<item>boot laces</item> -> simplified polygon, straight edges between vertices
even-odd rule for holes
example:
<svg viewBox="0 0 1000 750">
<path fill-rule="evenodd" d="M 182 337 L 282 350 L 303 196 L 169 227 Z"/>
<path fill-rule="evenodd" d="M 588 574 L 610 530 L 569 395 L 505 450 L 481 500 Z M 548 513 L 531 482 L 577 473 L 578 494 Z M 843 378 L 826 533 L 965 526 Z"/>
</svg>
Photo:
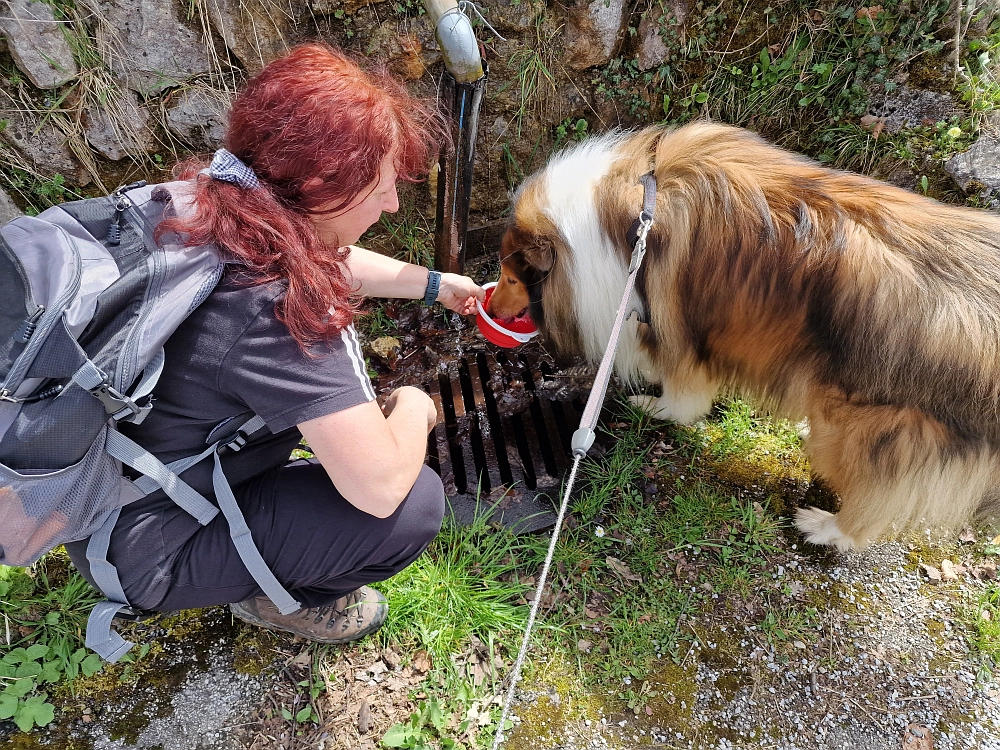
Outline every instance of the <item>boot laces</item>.
<svg viewBox="0 0 1000 750">
<path fill-rule="evenodd" d="M 364 601 L 364 593 L 359 589 L 329 604 L 307 609 L 304 618 L 313 618 L 314 624 L 320 624 L 326 619 L 326 628 L 332 628 L 338 620 L 344 619 L 346 628 L 346 620 L 354 610 L 359 626 L 364 622 L 361 612 L 361 606 Z M 345 602 L 340 606 L 336 605 L 341 601 Z"/>
</svg>

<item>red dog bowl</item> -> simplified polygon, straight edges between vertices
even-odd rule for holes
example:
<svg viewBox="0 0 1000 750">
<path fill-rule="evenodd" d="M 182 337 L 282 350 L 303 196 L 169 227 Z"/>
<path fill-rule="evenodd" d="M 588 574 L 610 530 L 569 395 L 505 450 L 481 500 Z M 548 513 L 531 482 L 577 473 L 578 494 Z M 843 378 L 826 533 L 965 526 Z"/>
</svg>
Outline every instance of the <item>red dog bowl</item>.
<svg viewBox="0 0 1000 750">
<path fill-rule="evenodd" d="M 528 341 L 538 334 L 537 327 L 528 315 L 506 321 L 502 324 L 487 313 L 485 308 L 488 304 L 497 282 L 491 282 L 483 285 L 485 292 L 485 299 L 483 303 L 477 302 L 477 325 L 487 339 L 491 342 L 505 348 L 512 348 Z"/>
</svg>

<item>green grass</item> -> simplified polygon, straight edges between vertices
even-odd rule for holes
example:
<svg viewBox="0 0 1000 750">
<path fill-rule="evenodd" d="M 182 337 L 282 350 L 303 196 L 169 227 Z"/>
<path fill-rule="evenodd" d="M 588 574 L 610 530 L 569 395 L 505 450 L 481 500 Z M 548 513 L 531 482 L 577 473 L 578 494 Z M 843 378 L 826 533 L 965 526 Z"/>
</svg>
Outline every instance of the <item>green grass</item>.
<svg viewBox="0 0 1000 750">
<path fill-rule="evenodd" d="M 523 552 L 534 547 L 533 539 L 516 537 L 507 530 L 491 526 L 482 519 L 469 527 L 460 527 L 447 519 L 441 532 L 425 555 L 379 587 L 390 600 L 390 615 L 379 636 L 384 641 L 427 651 L 435 665 L 451 665 L 450 655 L 462 651 L 475 637 L 484 642 L 494 637 L 514 638 L 527 621 L 527 607 L 516 602 L 528 589 L 510 575 L 516 571 Z"/>
<path fill-rule="evenodd" d="M 1000 583 L 992 582 L 978 595 L 974 609 L 969 618 L 972 632 L 970 640 L 973 648 L 982 658 L 982 668 L 989 674 L 994 673 L 1000 664 Z"/>
<path fill-rule="evenodd" d="M 100 658 L 83 648 L 83 633 L 91 608 L 100 598 L 79 574 L 70 568 L 67 556 L 61 549 L 48 555 L 29 570 L 0 566 L 0 634 L 6 646 L 0 660 L 0 719 L 12 719 L 23 732 L 50 723 L 54 716 L 53 705 L 47 701 L 51 687 L 65 680 L 72 680 L 81 673 L 91 675 L 102 669 Z"/>
<path fill-rule="evenodd" d="M 398 259 L 414 264 L 432 267 L 434 262 L 434 236 L 431 224 L 417 209 L 407 206 L 398 214 L 382 216 L 379 221 L 381 228 L 388 234 L 394 255 Z"/>
</svg>

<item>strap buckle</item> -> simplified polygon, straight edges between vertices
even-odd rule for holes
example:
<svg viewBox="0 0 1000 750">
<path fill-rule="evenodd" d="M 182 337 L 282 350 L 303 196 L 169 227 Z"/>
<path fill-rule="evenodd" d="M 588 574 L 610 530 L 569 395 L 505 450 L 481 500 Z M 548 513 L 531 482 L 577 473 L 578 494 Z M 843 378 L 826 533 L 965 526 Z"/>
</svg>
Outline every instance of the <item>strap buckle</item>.
<svg viewBox="0 0 1000 750">
<path fill-rule="evenodd" d="M 222 443 L 219 447 L 228 449 L 234 452 L 238 452 L 240 450 L 248 443 L 249 436 L 241 429 L 236 432 L 236 434 L 226 442 Z"/>
<path fill-rule="evenodd" d="M 640 213 L 637 237 L 631 258 L 629 273 L 632 274 L 637 270 L 643 259 L 646 251 L 646 238 L 653 222 L 653 217 L 644 211 Z"/>
<path fill-rule="evenodd" d="M 105 382 L 88 391 L 93 395 L 103 404 L 107 412 L 117 421 L 129 421 L 140 425 L 152 408 L 152 404 L 139 405 L 132 399 L 116 390 L 109 383 Z"/>
</svg>

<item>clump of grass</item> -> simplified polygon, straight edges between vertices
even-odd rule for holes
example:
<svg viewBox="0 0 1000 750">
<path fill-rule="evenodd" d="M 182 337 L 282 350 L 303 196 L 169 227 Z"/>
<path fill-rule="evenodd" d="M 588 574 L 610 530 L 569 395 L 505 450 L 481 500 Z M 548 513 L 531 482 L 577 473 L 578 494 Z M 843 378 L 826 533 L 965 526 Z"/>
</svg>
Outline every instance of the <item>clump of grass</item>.
<svg viewBox="0 0 1000 750">
<path fill-rule="evenodd" d="M 796 487 L 805 485 L 810 480 L 809 465 L 804 453 L 795 427 L 785 420 L 771 419 L 754 411 L 748 403 L 736 398 L 729 398 L 719 404 L 713 417 L 698 428 L 687 428 L 687 440 L 698 446 L 708 459 L 712 472 L 721 479 L 741 487 L 756 487 L 777 495 L 783 494 L 790 483 Z"/>
<path fill-rule="evenodd" d="M 500 634 L 507 635 L 511 646 L 527 621 L 527 607 L 517 604 L 527 587 L 510 578 L 523 549 L 531 543 L 517 537 L 507 530 L 490 526 L 483 517 L 470 526 L 462 528 L 446 517 L 442 531 L 422 557 L 380 586 L 390 601 L 389 618 L 380 632 L 380 638 L 387 643 L 396 642 L 427 651 L 435 664 L 450 664 L 450 654 L 461 652 L 474 637 L 485 641 Z"/>
<path fill-rule="evenodd" d="M 1000 664 L 1000 582 L 991 582 L 977 597 L 974 610 L 971 615 L 971 629 L 970 644 L 974 651 L 978 653 L 981 659 L 981 667 L 986 675 L 993 675 Z"/>
<path fill-rule="evenodd" d="M 391 216 L 383 215 L 379 221 L 380 226 L 388 233 L 395 257 L 409 263 L 432 267 L 434 262 L 434 233 L 425 216 L 417 209 L 408 207 L 400 214 Z"/>
</svg>

